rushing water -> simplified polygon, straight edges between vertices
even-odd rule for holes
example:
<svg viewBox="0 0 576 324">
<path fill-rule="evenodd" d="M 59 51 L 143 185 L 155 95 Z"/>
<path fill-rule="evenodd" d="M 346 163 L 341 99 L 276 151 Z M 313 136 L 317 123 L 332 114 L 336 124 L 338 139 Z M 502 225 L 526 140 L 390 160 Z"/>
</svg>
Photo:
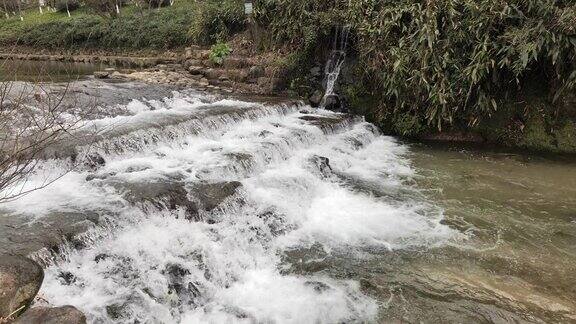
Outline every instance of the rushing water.
<svg viewBox="0 0 576 324">
<path fill-rule="evenodd" d="M 450 149 L 403 143 L 394 138 L 380 135 L 377 129 L 360 118 L 292 104 L 265 104 L 221 98 L 184 90 L 161 100 L 139 99 L 113 107 L 114 116 L 99 117 L 88 124 L 104 130 L 96 145 L 77 145 L 78 152 L 98 152 L 106 164 L 76 169 L 48 187 L 3 206 L 4 214 L 31 216 L 40 220 L 52 211 L 95 212 L 104 220 L 83 239 L 85 244 L 61 248 L 58 254 L 39 254 L 35 257 L 49 265 L 40 296 L 52 305 L 74 305 L 86 313 L 90 323 L 207 323 L 492 322 L 567 322 L 576 320 L 576 287 L 573 274 L 576 267 L 576 166 L 571 159 L 557 160 L 477 150 Z M 168 191 L 171 198 L 182 187 L 188 200 L 195 202 L 199 194 L 214 200 L 231 186 L 235 189 L 214 209 L 203 208 L 193 217 L 186 203 L 175 206 L 161 192 Z M 47 160 L 27 184 L 66 167 L 67 159 Z M 218 190 L 197 189 L 214 185 Z"/>
</svg>

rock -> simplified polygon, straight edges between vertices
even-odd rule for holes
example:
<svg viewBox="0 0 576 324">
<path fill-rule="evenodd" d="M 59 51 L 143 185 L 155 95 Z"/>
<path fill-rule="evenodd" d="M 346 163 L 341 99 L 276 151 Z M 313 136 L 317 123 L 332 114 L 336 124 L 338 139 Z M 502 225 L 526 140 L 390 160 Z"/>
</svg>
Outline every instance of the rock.
<svg viewBox="0 0 576 324">
<path fill-rule="evenodd" d="M 310 69 L 310 75 L 314 77 L 318 77 L 321 76 L 322 72 L 322 71 L 321 67 L 317 66 Z"/>
<path fill-rule="evenodd" d="M 260 66 L 251 66 L 248 72 L 248 78 L 252 79 L 253 78 L 257 78 L 265 75 L 265 71 L 264 67 Z"/>
<path fill-rule="evenodd" d="M 327 96 L 324 100 L 324 108 L 328 110 L 335 111 L 341 111 L 342 107 L 341 106 L 341 102 L 339 96 L 335 94 Z"/>
<path fill-rule="evenodd" d="M 44 276 L 43 270 L 39 264 L 25 257 L 12 255 L 0 255 L 0 318 L 7 318 L 11 315 L 16 315 L 29 306 L 40 289 Z"/>
<path fill-rule="evenodd" d="M 314 107 L 319 107 L 322 101 L 324 95 L 322 91 L 318 90 L 316 90 L 308 99 L 311 106 Z"/>
<path fill-rule="evenodd" d="M 204 76 L 208 79 L 218 79 L 224 73 L 220 70 L 214 69 L 208 69 L 203 71 Z"/>
<path fill-rule="evenodd" d="M 64 306 L 55 308 L 43 307 L 36 307 L 27 311 L 13 323 L 15 324 L 86 324 L 86 318 L 84 314 L 73 306 Z"/>
<path fill-rule="evenodd" d="M 95 152 L 91 152 L 86 155 L 84 164 L 89 168 L 93 170 L 105 165 L 105 160 L 99 153 Z"/>
<path fill-rule="evenodd" d="M 124 196 L 126 200 L 133 204 L 149 203 L 158 208 L 166 208 L 170 210 L 175 210 L 181 206 L 186 212 L 185 219 L 197 219 L 198 213 L 198 209 L 196 203 L 188 199 L 188 194 L 183 183 L 176 178 L 172 178 L 168 180 L 160 180 L 152 182 L 132 182 L 118 181 L 114 179 L 110 179 L 106 182 L 121 192 L 125 192 Z"/>
<path fill-rule="evenodd" d="M 110 76 L 110 72 L 108 71 L 97 71 L 95 72 L 94 73 L 94 77 L 98 79 L 105 79 L 109 77 Z"/>
<path fill-rule="evenodd" d="M 311 164 L 314 171 L 319 171 L 322 176 L 324 177 L 328 177 L 332 175 L 332 168 L 331 168 L 329 159 L 326 157 L 314 155 L 307 161 Z"/>
<path fill-rule="evenodd" d="M 203 67 L 203 64 L 201 60 L 193 59 L 189 59 L 191 60 L 187 60 L 184 64 L 185 68 L 190 68 L 192 66 Z"/>
<path fill-rule="evenodd" d="M 193 185 L 191 190 L 191 194 L 197 201 L 203 210 L 207 211 L 211 211 L 218 207 L 225 200 L 236 193 L 237 189 L 243 185 L 239 182 L 235 181 L 230 182 L 208 183 L 201 183 Z"/>
<path fill-rule="evenodd" d="M 112 67 L 108 67 L 110 68 L 105 68 L 105 70 L 103 71 L 108 72 L 112 72 L 116 71 L 116 69 Z"/>
<path fill-rule="evenodd" d="M 9 217 L 0 217 L 0 253 L 24 255 L 28 255 L 39 252 L 44 249 L 50 250 L 54 250 L 66 241 L 72 242 L 74 244 L 82 244 L 81 235 L 99 223 L 100 218 L 99 214 L 95 212 L 85 211 L 79 212 L 75 211 L 63 212 L 53 211 L 36 222 L 20 215 L 13 215 Z"/>
</svg>

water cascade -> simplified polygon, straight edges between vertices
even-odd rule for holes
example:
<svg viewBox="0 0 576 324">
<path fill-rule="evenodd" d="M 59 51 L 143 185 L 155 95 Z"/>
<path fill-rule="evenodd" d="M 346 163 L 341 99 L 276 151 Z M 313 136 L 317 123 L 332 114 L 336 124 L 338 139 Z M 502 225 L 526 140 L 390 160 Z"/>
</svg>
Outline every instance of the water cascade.
<svg viewBox="0 0 576 324">
<path fill-rule="evenodd" d="M 346 57 L 346 52 L 350 30 L 350 26 L 343 26 L 336 30 L 333 46 L 326 64 L 325 69 L 326 90 L 320 106 L 324 108 L 335 105 L 339 109 L 340 103 L 338 96 L 334 93 L 334 89 Z M 336 103 L 329 103 L 330 100 L 335 100 Z"/>
<path fill-rule="evenodd" d="M 47 188 L 32 193 L 3 207 L 14 215 L 31 215 L 40 219 L 58 212 L 99 214 L 100 224 L 84 237 L 83 243 L 36 256 L 47 268 L 41 295 L 50 305 L 74 305 L 86 314 L 90 323 L 269 323 L 368 322 L 377 320 L 378 303 L 361 291 L 359 282 L 338 274 L 337 260 L 360 260 L 369 251 L 386 251 L 438 246 L 452 238 L 455 232 L 441 223 L 442 211 L 428 202 L 410 183 L 414 173 L 407 158 L 407 148 L 392 138 L 380 135 L 376 128 L 361 118 L 292 104 L 265 104 L 219 99 L 191 93 L 175 93 L 173 97 L 160 100 L 135 100 L 122 108 L 123 114 L 91 121 L 95 127 L 115 126 L 91 150 L 102 158 L 102 163 L 70 172 Z M 344 28 L 335 44 L 336 48 L 327 67 L 329 96 L 343 62 L 348 29 Z M 52 172 L 66 161 L 62 157 L 44 162 L 30 182 L 41 181 L 43 172 Z"/>
</svg>

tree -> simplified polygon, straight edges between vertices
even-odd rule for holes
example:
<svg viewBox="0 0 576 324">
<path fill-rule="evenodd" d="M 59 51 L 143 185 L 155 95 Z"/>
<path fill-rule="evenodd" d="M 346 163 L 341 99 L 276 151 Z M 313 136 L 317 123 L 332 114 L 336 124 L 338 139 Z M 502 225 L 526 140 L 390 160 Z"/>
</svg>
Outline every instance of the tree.
<svg viewBox="0 0 576 324">
<path fill-rule="evenodd" d="M 46 186 L 63 176 L 74 167 L 74 163 L 60 174 L 52 174 L 46 177 L 41 184 L 30 187 L 27 183 L 27 178 L 41 162 L 46 149 L 74 136 L 74 132 L 82 126 L 81 122 L 85 113 L 71 113 L 76 104 L 69 94 L 69 85 L 62 91 L 56 93 L 46 88 L 40 83 L 27 83 L 7 81 L 1 81 L 0 86 L 0 203 L 16 199 L 23 195 Z"/>
</svg>

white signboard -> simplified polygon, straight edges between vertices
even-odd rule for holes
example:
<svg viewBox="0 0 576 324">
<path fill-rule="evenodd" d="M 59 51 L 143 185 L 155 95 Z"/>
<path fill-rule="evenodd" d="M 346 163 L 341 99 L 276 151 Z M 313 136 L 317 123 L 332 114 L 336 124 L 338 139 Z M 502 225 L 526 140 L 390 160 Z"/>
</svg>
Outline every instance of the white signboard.
<svg viewBox="0 0 576 324">
<path fill-rule="evenodd" d="M 253 4 L 251 3 L 245 3 L 245 13 L 246 15 L 250 15 L 253 14 Z"/>
</svg>

